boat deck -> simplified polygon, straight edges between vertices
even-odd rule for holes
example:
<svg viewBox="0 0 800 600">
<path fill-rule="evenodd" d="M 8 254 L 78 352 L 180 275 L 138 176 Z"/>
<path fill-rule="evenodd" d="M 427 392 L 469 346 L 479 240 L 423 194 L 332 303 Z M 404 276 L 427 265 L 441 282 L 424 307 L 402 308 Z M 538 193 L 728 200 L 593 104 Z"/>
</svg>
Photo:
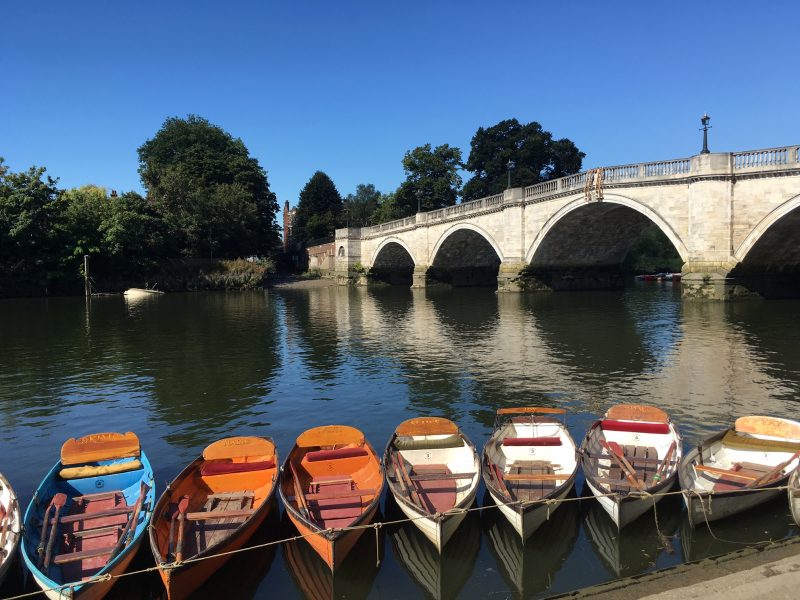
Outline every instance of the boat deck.
<svg viewBox="0 0 800 600">
<path fill-rule="evenodd" d="M 249 490 L 209 494 L 201 511 L 187 514 L 186 532 L 184 556 L 192 556 L 200 553 L 220 542 L 229 536 L 247 519 L 252 510 L 254 492 Z"/>
<path fill-rule="evenodd" d="M 514 499 L 524 502 L 538 500 L 547 496 L 555 490 L 558 482 L 552 480 L 521 479 L 517 480 L 506 480 L 505 484 Z M 548 461 L 538 460 L 519 460 L 512 463 L 508 474 L 515 475 L 551 475 L 555 473 L 555 467 L 561 467 Z"/>
</svg>

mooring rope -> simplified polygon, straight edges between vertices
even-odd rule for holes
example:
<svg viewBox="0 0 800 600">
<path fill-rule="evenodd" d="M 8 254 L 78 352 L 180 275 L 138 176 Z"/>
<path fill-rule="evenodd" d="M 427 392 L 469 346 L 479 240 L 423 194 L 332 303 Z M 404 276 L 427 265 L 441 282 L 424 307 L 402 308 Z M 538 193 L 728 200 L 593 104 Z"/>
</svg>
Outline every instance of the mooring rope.
<svg viewBox="0 0 800 600">
<path fill-rule="evenodd" d="M 659 498 L 684 494 L 683 489 L 665 492 L 651 493 L 646 492 L 634 494 L 612 492 L 581 497 L 549 498 L 488 504 L 469 508 L 456 508 L 429 515 L 424 515 L 338 528 L 330 528 L 306 534 L 300 534 L 281 539 L 261 543 L 233 550 L 166 563 L 133 571 L 128 571 L 118 574 L 109 573 L 98 575 L 84 581 L 77 581 L 8 597 L 4 600 L 20 600 L 40 595 L 44 592 L 53 592 L 83 585 L 92 585 L 126 577 L 145 574 L 161 570 L 172 570 L 185 565 L 226 556 L 231 556 L 293 542 L 319 535 L 358 530 L 374 529 L 376 538 L 376 566 L 380 566 L 379 532 L 382 527 L 402 524 L 424 519 L 472 513 L 505 506 L 520 506 L 524 508 L 537 504 L 546 505 L 549 519 L 551 505 L 603 497 L 614 498 L 630 497 L 643 500 L 652 499 L 654 508 Z M 721 542 L 755 547 L 774 543 L 773 539 L 753 542 L 738 542 L 717 537 L 711 529 L 703 501 L 703 497 L 712 498 L 714 491 L 699 492 L 690 490 L 689 495 L 696 495 L 701 503 L 705 522 L 712 537 Z M 785 491 L 789 489 L 788 485 L 760 489 L 755 491 Z M 727 490 L 724 493 L 753 493 L 754 489 L 743 489 Z M 656 526 L 660 539 L 669 542 L 658 526 L 658 518 L 655 512 Z M 667 544 L 665 548 L 669 552 Z"/>
</svg>

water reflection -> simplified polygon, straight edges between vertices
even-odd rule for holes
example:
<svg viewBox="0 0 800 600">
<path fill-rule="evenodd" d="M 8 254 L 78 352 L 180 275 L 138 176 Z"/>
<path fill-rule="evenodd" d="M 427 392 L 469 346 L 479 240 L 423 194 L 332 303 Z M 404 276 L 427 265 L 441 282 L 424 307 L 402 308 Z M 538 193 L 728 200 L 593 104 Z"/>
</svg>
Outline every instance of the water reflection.
<svg viewBox="0 0 800 600">
<path fill-rule="evenodd" d="M 153 463 L 160 488 L 215 438 L 234 433 L 273 435 L 283 457 L 301 430 L 337 421 L 358 426 L 379 449 L 399 422 L 418 414 L 439 414 L 455 420 L 478 447 L 489 437 L 497 406 L 532 404 L 566 406 L 570 431 L 578 442 L 592 420 L 617 401 L 656 403 L 669 412 L 680 428 L 688 447 L 746 414 L 796 414 L 800 389 L 798 300 L 723 304 L 683 303 L 668 286 L 637 286 L 622 291 L 541 295 L 493 294 L 485 290 L 329 288 L 248 293 L 168 294 L 151 302 L 126 304 L 122 297 L 34 299 L 0 301 L 0 419 L 4 432 L 2 468 L 25 504 L 66 438 L 100 429 L 137 431 Z M 345 589 L 354 595 L 412 595 L 417 587 L 432 596 L 477 595 L 511 587 L 520 597 L 541 594 L 549 580 L 558 591 L 652 568 L 733 548 L 698 530 L 684 530 L 678 523 L 681 503 L 658 505 L 659 524 L 666 535 L 683 534 L 672 556 L 661 547 L 650 516 L 619 538 L 594 502 L 582 500 L 580 518 L 554 520 L 551 547 L 570 540 L 580 522 L 586 533 L 565 546 L 566 560 L 537 554 L 539 545 L 530 543 L 523 554 L 509 552 L 502 525 L 488 526 L 485 552 L 480 549 L 480 526 L 463 528 L 464 543 L 451 545 L 458 560 L 429 563 L 414 527 L 391 529 L 393 549 L 376 573 L 361 565 L 367 584 L 320 582 L 320 590 Z M 746 543 L 796 534 L 783 499 L 758 512 L 713 527 L 718 538 Z M 280 552 L 274 566 L 253 576 L 256 598 L 276 590 L 290 596 L 297 591 L 287 570 L 297 570 L 297 551 Z M 375 563 L 367 550 L 355 560 Z"/>
<path fill-rule="evenodd" d="M 655 568 L 663 553 L 675 554 L 673 538 L 680 524 L 680 496 L 666 497 L 659 503 L 657 513 L 649 512 L 624 528 L 621 533 L 598 502 L 588 499 L 582 503 L 585 505 L 583 520 L 585 530 L 595 552 L 612 577 L 617 578 L 638 574 Z M 658 520 L 656 524 L 656 513 Z"/>
<path fill-rule="evenodd" d="M 481 535 L 480 520 L 477 512 L 471 512 L 464 520 L 443 549 L 441 555 L 413 523 L 406 523 L 389 527 L 389 535 L 394 555 L 424 593 L 425 597 L 440 600 L 456 598 L 471 575 L 480 549 Z M 402 514 L 392 499 L 387 499 L 387 517 L 392 518 L 401 518 Z"/>
<path fill-rule="evenodd" d="M 523 544 L 519 535 L 502 515 L 499 510 L 490 509 L 483 512 L 484 531 L 490 548 L 506 583 L 514 593 L 514 597 L 521 599 L 530 598 L 551 588 L 554 578 L 571 552 L 578 537 L 580 517 L 579 503 L 573 499 L 576 497 L 572 493 L 569 497 L 574 500 L 565 504 Z M 485 504 L 491 502 L 487 494 Z"/>
</svg>

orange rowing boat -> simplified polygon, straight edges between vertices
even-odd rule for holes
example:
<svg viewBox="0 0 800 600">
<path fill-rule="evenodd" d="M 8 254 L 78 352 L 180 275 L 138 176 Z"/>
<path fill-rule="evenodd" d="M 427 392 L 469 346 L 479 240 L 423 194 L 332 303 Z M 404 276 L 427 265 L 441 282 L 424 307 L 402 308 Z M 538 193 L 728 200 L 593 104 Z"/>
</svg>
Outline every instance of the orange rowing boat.
<svg viewBox="0 0 800 600">
<path fill-rule="evenodd" d="M 214 442 L 172 482 L 156 504 L 150 529 L 150 545 L 170 600 L 186 598 L 204 582 L 231 557 L 225 553 L 241 548 L 264 521 L 273 503 L 278 474 L 276 449 L 271 439 L 258 437 L 231 437 Z M 178 561 L 187 561 L 176 567 L 169 566 Z"/>
<path fill-rule="evenodd" d="M 310 429 L 299 436 L 282 469 L 280 495 L 290 519 L 308 542 L 327 564 L 332 571 L 341 564 L 365 529 L 346 529 L 369 523 L 377 509 L 384 482 L 384 474 L 378 456 L 361 431 L 352 427 L 332 425 Z"/>
</svg>

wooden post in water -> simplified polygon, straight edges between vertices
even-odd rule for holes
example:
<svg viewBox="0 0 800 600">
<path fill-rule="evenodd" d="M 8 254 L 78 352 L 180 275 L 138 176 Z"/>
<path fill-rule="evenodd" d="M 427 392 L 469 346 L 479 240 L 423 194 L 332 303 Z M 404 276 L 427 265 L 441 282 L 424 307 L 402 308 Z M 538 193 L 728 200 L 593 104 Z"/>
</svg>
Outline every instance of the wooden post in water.
<svg viewBox="0 0 800 600">
<path fill-rule="evenodd" d="M 90 297 L 91 294 L 89 278 L 89 255 L 84 255 L 84 269 L 85 289 L 85 293 L 86 297 Z"/>
</svg>

